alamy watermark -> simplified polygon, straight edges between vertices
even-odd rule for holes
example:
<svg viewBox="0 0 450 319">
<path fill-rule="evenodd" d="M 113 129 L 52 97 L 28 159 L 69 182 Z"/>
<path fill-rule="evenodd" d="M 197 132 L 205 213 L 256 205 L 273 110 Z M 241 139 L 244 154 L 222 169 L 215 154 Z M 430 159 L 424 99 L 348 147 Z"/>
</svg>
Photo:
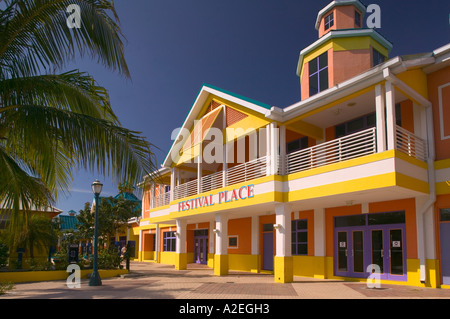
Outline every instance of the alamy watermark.
<svg viewBox="0 0 450 319">
<path fill-rule="evenodd" d="M 81 28 L 81 9 L 79 5 L 75 4 L 71 4 L 66 8 L 66 12 L 70 14 L 67 18 L 66 22 L 68 27 L 71 29 L 76 28 L 78 29 Z"/>
<path fill-rule="evenodd" d="M 66 282 L 67 287 L 71 289 L 77 288 L 81 288 L 81 272 L 80 267 L 76 264 L 71 264 L 67 267 L 66 272 L 70 273 L 70 274 L 67 279 Z"/>
</svg>

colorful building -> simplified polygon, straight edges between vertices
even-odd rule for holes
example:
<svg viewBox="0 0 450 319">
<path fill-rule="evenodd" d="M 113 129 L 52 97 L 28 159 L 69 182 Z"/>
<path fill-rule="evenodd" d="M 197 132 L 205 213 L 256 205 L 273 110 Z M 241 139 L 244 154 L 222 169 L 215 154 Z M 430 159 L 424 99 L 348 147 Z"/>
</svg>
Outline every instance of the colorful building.
<svg viewBox="0 0 450 319">
<path fill-rule="evenodd" d="M 233 270 L 273 274 L 275 282 L 291 282 L 294 276 L 334 279 L 366 280 L 373 271 L 378 271 L 382 283 L 450 288 L 450 184 L 450 100 L 450 44 L 429 53 L 388 58 L 393 45 L 376 30 L 362 27 L 366 7 L 358 0 L 335 0 L 318 13 L 316 25 L 318 40 L 300 52 L 297 71 L 300 81 L 301 101 L 283 109 L 255 101 L 209 85 L 202 86 L 160 170 L 147 182 L 143 181 L 142 215 L 133 233 L 139 235 L 138 260 L 174 265 L 177 270 L 187 269 L 187 263 L 201 263 L 213 268 L 216 275 L 222 276 Z"/>
</svg>

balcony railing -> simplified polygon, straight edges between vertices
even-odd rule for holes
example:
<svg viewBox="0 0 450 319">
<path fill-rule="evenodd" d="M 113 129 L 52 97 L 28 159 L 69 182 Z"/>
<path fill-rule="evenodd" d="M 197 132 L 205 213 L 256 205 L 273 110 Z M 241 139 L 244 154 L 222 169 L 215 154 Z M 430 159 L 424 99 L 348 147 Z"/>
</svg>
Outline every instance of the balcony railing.
<svg viewBox="0 0 450 319">
<path fill-rule="evenodd" d="M 198 184 L 197 180 L 193 180 L 186 183 L 179 185 L 175 187 L 174 195 L 174 199 L 178 199 L 195 195 L 199 193 L 198 190 Z"/>
<path fill-rule="evenodd" d="M 343 161 L 376 153 L 377 148 L 376 141 L 376 128 L 372 128 L 356 133 L 337 139 L 289 154 L 286 158 L 286 174 L 291 174 Z"/>
<path fill-rule="evenodd" d="M 151 208 L 155 208 L 167 205 L 170 203 L 170 192 L 166 192 L 166 193 L 161 194 L 154 197 L 154 200 L 153 207 Z"/>
<path fill-rule="evenodd" d="M 226 182 L 223 181 L 224 175 L 222 171 L 202 177 L 201 182 L 201 192 L 198 192 L 198 180 L 193 180 L 175 187 L 174 198 L 175 200 L 186 197 L 193 196 L 197 194 L 206 192 L 247 181 L 266 176 L 267 174 L 268 157 L 266 156 L 236 166 L 228 169 L 225 173 Z"/>
<path fill-rule="evenodd" d="M 277 155 L 276 160 L 278 165 L 275 169 L 276 174 L 287 175 L 360 157 L 377 153 L 377 143 L 376 128 L 371 128 L 366 130 L 346 136 L 302 150 L 289 154 L 284 158 Z M 225 172 L 221 171 L 202 177 L 199 190 L 199 184 L 197 179 L 174 187 L 174 200 L 192 196 L 228 186 L 244 182 L 263 177 L 268 175 L 271 157 L 265 156 L 233 167 L 226 170 Z M 427 146 L 426 141 L 421 138 L 398 126 L 396 127 L 396 149 L 420 160 L 425 161 L 427 157 Z M 155 205 L 159 206 L 168 205 L 170 201 L 170 192 L 155 197 Z"/>
<path fill-rule="evenodd" d="M 399 126 L 396 126 L 396 149 L 401 151 L 411 156 L 423 161 L 427 161 L 426 160 L 428 156 L 427 153 L 427 144 L 425 140 L 421 138 Z"/>
</svg>

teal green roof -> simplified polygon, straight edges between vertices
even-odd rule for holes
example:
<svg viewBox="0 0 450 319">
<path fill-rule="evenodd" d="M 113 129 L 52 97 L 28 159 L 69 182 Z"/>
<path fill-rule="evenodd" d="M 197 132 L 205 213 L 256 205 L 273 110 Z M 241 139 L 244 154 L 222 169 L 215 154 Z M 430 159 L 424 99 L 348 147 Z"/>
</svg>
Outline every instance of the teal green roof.
<svg viewBox="0 0 450 319">
<path fill-rule="evenodd" d="M 59 215 L 59 219 L 61 224 L 60 229 L 63 230 L 76 230 L 78 222 L 76 216 L 73 216 Z"/>
<path fill-rule="evenodd" d="M 207 84 L 203 84 L 203 87 L 208 87 L 212 89 L 216 90 L 229 95 L 254 104 L 267 109 L 270 110 L 271 108 L 271 106 L 267 104 L 251 99 L 223 89 Z"/>
</svg>

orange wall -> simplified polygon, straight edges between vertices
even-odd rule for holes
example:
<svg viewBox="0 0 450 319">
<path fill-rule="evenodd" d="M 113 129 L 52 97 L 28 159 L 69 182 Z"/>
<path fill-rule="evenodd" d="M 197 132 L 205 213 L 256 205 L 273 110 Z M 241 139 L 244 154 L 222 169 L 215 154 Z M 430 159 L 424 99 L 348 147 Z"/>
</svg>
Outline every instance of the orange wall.
<svg viewBox="0 0 450 319">
<path fill-rule="evenodd" d="M 250 216 L 249 218 L 235 219 L 229 220 L 228 225 L 228 236 L 238 236 L 238 248 L 228 249 L 228 254 L 251 254 L 252 220 Z"/>
<path fill-rule="evenodd" d="M 434 130 L 436 146 L 436 160 L 441 160 L 450 158 L 450 139 L 441 140 L 441 131 L 440 122 L 439 103 L 438 88 L 443 85 L 450 83 L 450 67 L 448 67 L 432 73 L 427 76 L 428 80 L 428 87 L 429 99 L 433 106 Z M 448 106 L 450 105 L 450 85 L 442 90 L 444 117 L 444 135 L 450 135 L 450 110 Z"/>
<path fill-rule="evenodd" d="M 414 118 L 413 107 L 413 103 L 411 100 L 407 100 L 400 103 L 401 107 L 401 111 L 402 127 L 412 133 L 414 133 Z"/>
<path fill-rule="evenodd" d="M 362 73 L 368 70 L 372 67 L 371 49 L 362 49 L 360 50 L 342 51 L 338 51 L 334 52 L 332 57 L 334 68 L 330 68 L 330 78 L 333 79 L 333 83 L 330 83 L 330 87 L 334 86 Z"/>
</svg>

